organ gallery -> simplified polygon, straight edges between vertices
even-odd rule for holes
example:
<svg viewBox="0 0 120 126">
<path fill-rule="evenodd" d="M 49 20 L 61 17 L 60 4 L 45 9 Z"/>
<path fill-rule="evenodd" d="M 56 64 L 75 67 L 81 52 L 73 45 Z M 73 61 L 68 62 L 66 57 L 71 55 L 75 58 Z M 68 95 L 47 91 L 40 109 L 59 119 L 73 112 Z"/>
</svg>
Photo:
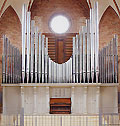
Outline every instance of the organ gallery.
<svg viewBox="0 0 120 126">
<path fill-rule="evenodd" d="M 3 97 L 3 114 L 21 114 L 21 111 L 25 115 L 36 115 L 36 117 L 40 115 L 54 115 L 58 116 L 62 114 L 67 115 L 84 115 L 106 113 L 118 113 L 118 85 L 119 87 L 118 77 L 119 73 L 118 68 L 118 35 L 115 33 L 111 40 L 101 48 L 100 46 L 99 13 L 99 7 L 98 2 L 94 2 L 94 6 L 90 9 L 88 18 L 86 18 L 84 23 L 82 27 L 76 32 L 70 33 L 68 32 L 72 25 L 72 21 L 68 16 L 60 14 L 53 14 L 50 19 L 48 25 L 52 33 L 47 32 L 43 32 L 39 26 L 38 22 L 32 18 L 31 10 L 28 10 L 26 4 L 23 4 L 21 11 L 22 11 L 21 26 L 21 43 L 22 47 L 20 48 L 13 44 L 12 42 L 6 34 L 3 35 L 2 67 L 2 77 Z M 64 25 L 62 29 L 62 20 L 64 20 Z M 58 21 L 58 26 L 54 26 Z"/>
</svg>

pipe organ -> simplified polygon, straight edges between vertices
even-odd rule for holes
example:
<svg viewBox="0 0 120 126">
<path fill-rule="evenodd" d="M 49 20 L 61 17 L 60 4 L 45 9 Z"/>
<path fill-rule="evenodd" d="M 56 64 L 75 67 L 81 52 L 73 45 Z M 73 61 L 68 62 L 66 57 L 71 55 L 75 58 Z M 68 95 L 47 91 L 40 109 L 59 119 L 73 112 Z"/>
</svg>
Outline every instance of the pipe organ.
<svg viewBox="0 0 120 126">
<path fill-rule="evenodd" d="M 69 55 L 72 53 L 71 57 L 65 62 L 60 64 L 55 61 L 53 61 L 49 55 L 50 46 L 53 48 L 50 43 L 50 36 L 46 37 L 48 34 L 41 33 L 36 25 L 34 20 L 31 20 L 31 13 L 26 10 L 26 5 L 23 5 L 22 12 L 22 47 L 21 51 L 16 47 L 10 43 L 9 39 L 4 34 L 3 39 L 2 69 L 3 103 L 3 113 L 6 114 L 6 113 L 14 115 L 20 113 L 21 109 L 26 114 L 33 114 L 37 115 L 48 114 L 98 114 L 99 112 L 108 113 L 118 113 L 118 103 L 117 99 L 118 95 L 118 50 L 117 51 L 118 43 L 118 39 L 116 34 L 113 38 L 105 47 L 99 49 L 99 34 L 98 11 L 98 2 L 96 2 L 93 9 L 90 9 L 90 18 L 86 20 L 86 24 L 79 33 L 73 34 L 70 40 L 71 44 L 72 42 Z"/>
<path fill-rule="evenodd" d="M 56 63 L 52 60 L 51 59 L 48 54 L 48 44 L 49 38 L 45 37 L 39 30 L 37 26 L 35 26 L 35 21 L 31 19 L 31 13 L 26 11 L 26 5 L 23 5 L 22 14 L 22 53 L 20 52 L 18 48 L 15 47 L 11 44 L 6 36 L 3 37 L 3 61 L 2 59 L 3 65 L 3 73 L 2 71 L 3 79 L 3 83 L 59 83 L 117 83 L 118 81 L 118 68 L 117 39 L 117 35 L 114 36 L 114 37 L 109 44 L 101 49 L 99 49 L 99 34 L 98 11 L 98 3 L 96 2 L 93 9 L 90 9 L 90 19 L 86 19 L 86 26 L 83 26 L 81 31 L 74 37 L 73 38 L 73 50 L 72 55 L 68 61 L 64 63 L 60 64 Z"/>
<path fill-rule="evenodd" d="M 117 35 L 115 35 L 111 41 L 112 42 L 108 43 L 108 45 L 101 49 L 100 48 L 99 55 L 99 62 L 100 70 L 99 68 L 100 73 L 99 74 L 99 78 L 101 83 L 117 83 L 118 81 L 118 61 L 117 46 L 118 46 L 117 43 Z"/>
<path fill-rule="evenodd" d="M 2 82 L 5 83 L 20 83 L 21 81 L 21 54 L 19 49 L 10 43 L 9 39 L 5 36 L 3 36 L 3 49 L 2 64 Z"/>
</svg>

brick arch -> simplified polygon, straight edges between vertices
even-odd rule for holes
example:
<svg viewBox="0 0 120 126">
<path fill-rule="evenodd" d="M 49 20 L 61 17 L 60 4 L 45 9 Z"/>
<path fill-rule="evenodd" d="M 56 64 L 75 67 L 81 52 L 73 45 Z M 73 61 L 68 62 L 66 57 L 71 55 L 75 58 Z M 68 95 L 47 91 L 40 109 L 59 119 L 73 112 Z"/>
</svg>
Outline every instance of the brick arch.
<svg viewBox="0 0 120 126">
<path fill-rule="evenodd" d="M 114 35 L 115 34 L 119 35 L 118 36 L 118 54 L 119 58 L 118 56 L 119 64 L 119 72 L 120 70 L 120 20 L 115 10 L 110 6 L 109 6 L 104 13 L 101 19 L 99 24 L 100 32 L 100 48 L 104 46 L 109 42 L 110 42 Z M 120 71 L 119 73 L 119 83 L 120 81 Z"/>
<path fill-rule="evenodd" d="M 41 0 L 34 0 L 33 2 L 30 10 L 31 10 L 32 19 L 35 19 L 37 26 L 39 26 L 40 31 L 45 32 L 51 32 L 48 26 L 48 23 L 51 16 L 57 13 L 61 13 L 67 15 L 71 19 L 72 25 L 71 30 L 69 31 L 70 33 L 77 32 L 78 32 L 81 26 L 85 24 L 85 18 L 89 18 L 89 8 L 88 4 L 86 0 L 43 0 L 45 1 Z"/>
<path fill-rule="evenodd" d="M 4 33 L 5 34 L 6 34 L 10 40 L 11 42 L 12 43 L 16 46 L 20 48 L 21 46 L 21 23 L 17 14 L 11 5 L 4 11 L 4 12 L 1 17 L 0 20 L 0 39 Z"/>
<path fill-rule="evenodd" d="M 0 19 L 0 48 L 1 46 L 0 53 L 0 81 L 1 83 L 1 79 L 2 75 L 1 77 L 2 71 L 2 48 L 3 40 L 2 38 L 4 34 L 8 37 L 11 43 L 21 49 L 21 42 L 22 44 L 21 39 L 21 24 L 17 14 L 16 13 L 12 7 L 13 6 L 9 6 L 2 15 Z"/>
<path fill-rule="evenodd" d="M 85 25 L 86 21 L 86 18 L 89 18 L 89 7 L 86 0 L 43 0 L 34 0 L 30 10 L 31 10 L 31 18 L 35 20 L 36 24 L 39 28 L 39 32 L 40 31 L 46 34 L 49 33 L 52 35 L 47 35 L 50 37 L 48 45 L 48 53 L 52 60 L 58 63 L 62 63 L 66 61 L 71 57 L 72 53 L 72 40 L 73 34 L 70 33 L 78 33 L 83 25 Z M 59 15 L 57 14 L 61 14 L 67 17 L 70 21 L 71 26 L 66 35 L 64 35 L 61 37 L 54 35 L 51 30 L 49 26 L 49 21 L 50 21 L 52 16 L 55 15 Z"/>
</svg>

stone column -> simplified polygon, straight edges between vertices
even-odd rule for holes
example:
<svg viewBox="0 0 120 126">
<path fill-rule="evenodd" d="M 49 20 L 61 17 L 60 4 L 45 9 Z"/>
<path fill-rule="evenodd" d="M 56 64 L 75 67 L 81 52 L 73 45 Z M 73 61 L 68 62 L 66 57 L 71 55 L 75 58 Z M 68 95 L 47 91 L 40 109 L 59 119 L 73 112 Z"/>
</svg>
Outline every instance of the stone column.
<svg viewBox="0 0 120 126">
<path fill-rule="evenodd" d="M 6 94 L 5 96 L 6 92 L 6 87 L 4 85 L 3 90 L 3 114 L 6 114 L 7 109 L 6 111 L 7 108 L 6 107 Z"/>
<path fill-rule="evenodd" d="M 74 87 L 72 87 L 71 90 L 71 113 L 74 113 Z"/>
<path fill-rule="evenodd" d="M 21 109 L 24 109 L 24 87 L 21 87 Z"/>
<path fill-rule="evenodd" d="M 84 104 L 83 102 L 84 110 L 84 114 L 87 114 L 87 87 L 84 87 Z"/>
<path fill-rule="evenodd" d="M 34 93 L 34 104 L 33 102 L 34 106 L 34 114 L 38 113 L 37 112 L 37 87 L 33 87 Z"/>
<path fill-rule="evenodd" d="M 46 87 L 46 104 L 47 110 L 46 108 L 46 113 L 49 114 L 50 106 L 49 108 L 50 104 L 49 102 L 50 102 L 49 89 L 49 87 Z"/>
<path fill-rule="evenodd" d="M 117 86 L 113 87 L 115 88 L 115 99 L 114 104 L 115 102 L 115 108 L 114 112 L 117 113 L 118 113 L 118 106 L 119 108 L 118 103 L 118 87 Z"/>
<path fill-rule="evenodd" d="M 96 113 L 99 114 L 100 104 L 100 87 L 98 86 L 96 90 Z"/>
</svg>

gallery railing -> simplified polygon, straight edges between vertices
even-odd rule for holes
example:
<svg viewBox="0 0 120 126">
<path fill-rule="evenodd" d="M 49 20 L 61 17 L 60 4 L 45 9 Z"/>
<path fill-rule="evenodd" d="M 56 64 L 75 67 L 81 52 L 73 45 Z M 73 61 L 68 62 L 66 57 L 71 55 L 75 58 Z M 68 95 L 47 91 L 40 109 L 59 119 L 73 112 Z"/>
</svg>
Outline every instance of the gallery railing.
<svg viewBox="0 0 120 126">
<path fill-rule="evenodd" d="M 0 126 L 57 126 L 55 125 L 60 126 L 119 126 L 120 124 L 120 115 L 118 114 L 104 114 L 102 115 L 38 115 L 40 116 L 34 115 L 0 115 Z"/>
</svg>

